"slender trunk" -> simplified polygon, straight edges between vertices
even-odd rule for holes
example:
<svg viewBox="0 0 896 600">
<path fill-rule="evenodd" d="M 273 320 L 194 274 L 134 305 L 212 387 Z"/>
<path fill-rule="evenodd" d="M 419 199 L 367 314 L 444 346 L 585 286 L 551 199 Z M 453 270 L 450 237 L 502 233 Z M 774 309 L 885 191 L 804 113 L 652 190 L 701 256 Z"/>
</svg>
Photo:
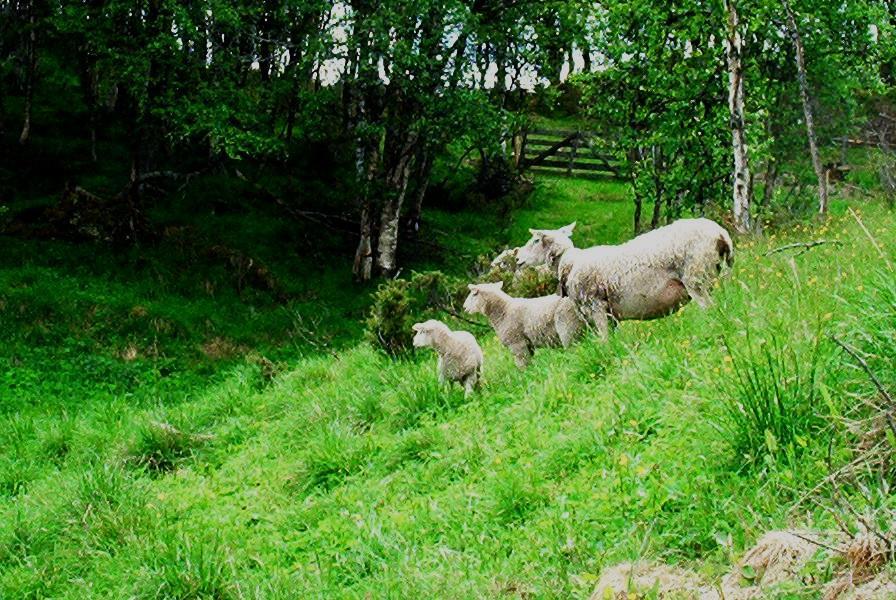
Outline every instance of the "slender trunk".
<svg viewBox="0 0 896 600">
<path fill-rule="evenodd" d="M 23 127 L 19 138 L 19 142 L 22 146 L 29 141 L 31 129 L 33 97 L 36 75 L 37 53 L 36 49 L 37 39 L 36 19 L 34 1 L 28 2 L 29 27 L 27 47 L 27 61 L 26 84 L 24 103 Z"/>
<path fill-rule="evenodd" d="M 387 135 L 387 147 L 386 152 L 396 152 L 389 161 L 388 169 L 385 180 L 386 186 L 386 196 L 384 200 L 380 218 L 379 235 L 377 249 L 377 265 L 381 273 L 388 276 L 393 274 L 397 267 L 397 251 L 401 208 L 405 197 L 414 155 L 413 148 L 416 142 L 416 137 L 413 133 L 406 135 L 404 140 L 397 140 L 390 145 Z M 390 149 L 389 146 L 398 143 L 402 144 L 399 150 Z"/>
<path fill-rule="evenodd" d="M 726 45 L 726 54 L 729 78 L 729 107 L 734 161 L 733 180 L 733 213 L 735 226 L 738 231 L 744 233 L 752 228 L 750 208 L 750 179 L 748 155 L 745 134 L 743 69 L 742 60 L 742 38 L 739 31 L 739 18 L 734 0 L 728 0 L 726 9 L 728 21 Z"/>
<path fill-rule="evenodd" d="M 823 214 L 827 212 L 828 202 L 828 192 L 826 176 L 819 154 L 816 135 L 805 63 L 804 49 L 794 13 L 788 0 L 782 0 L 783 5 L 786 13 L 790 37 L 794 46 L 798 79 L 806 126 L 811 158 L 818 181 L 819 207 L 819 212 Z"/>
<path fill-rule="evenodd" d="M 777 164 L 773 159 L 769 159 L 766 169 L 764 185 L 763 202 L 765 206 L 768 206 L 772 200 L 776 189 L 777 179 Z"/>
<path fill-rule="evenodd" d="M 361 187 L 360 194 L 360 220 L 359 241 L 355 254 L 353 265 L 353 274 L 356 279 L 366 282 L 372 278 L 374 260 L 373 247 L 375 230 L 373 221 L 374 209 L 371 194 L 372 182 L 374 178 L 378 161 L 378 147 L 374 145 L 359 147 L 357 159 L 358 180 Z"/>
<path fill-rule="evenodd" d="M 416 235 L 419 231 L 422 214 L 422 207 L 428 187 L 432 166 L 431 154 L 425 150 L 420 150 L 417 155 L 415 161 L 413 178 L 416 183 L 413 199 L 413 203 L 408 221 L 411 232 Z"/>
<path fill-rule="evenodd" d="M 633 234 L 636 236 L 640 234 L 641 230 L 642 202 L 642 197 L 636 192 L 634 192 L 634 202 L 635 206 L 634 210 L 633 227 Z"/>
<path fill-rule="evenodd" d="M 654 199 L 654 203 L 651 221 L 651 228 L 656 229 L 659 225 L 661 215 L 662 199 L 662 190 L 658 188 L 656 198 Z"/>
<path fill-rule="evenodd" d="M 662 156 L 660 150 L 655 146 L 652 151 L 653 159 L 653 163 L 654 195 L 655 193 L 653 212 L 651 220 L 651 228 L 656 229 L 659 225 L 662 210 L 664 191 L 664 187 L 660 175 L 662 168 Z"/>
<path fill-rule="evenodd" d="M 633 228 L 634 235 L 641 234 L 641 224 L 643 199 L 638 190 L 637 186 L 636 167 L 639 161 L 640 156 L 640 152 L 637 148 L 633 148 L 627 151 L 628 170 L 628 174 L 633 192 L 633 200 L 635 205 L 634 209 Z"/>
</svg>

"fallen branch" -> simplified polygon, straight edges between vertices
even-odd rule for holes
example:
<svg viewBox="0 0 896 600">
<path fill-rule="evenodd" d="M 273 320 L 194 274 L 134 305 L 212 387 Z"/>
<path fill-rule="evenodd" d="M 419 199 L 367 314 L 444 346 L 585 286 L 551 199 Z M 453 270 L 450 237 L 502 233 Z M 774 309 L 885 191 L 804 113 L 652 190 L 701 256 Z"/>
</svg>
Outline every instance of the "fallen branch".
<svg viewBox="0 0 896 600">
<path fill-rule="evenodd" d="M 802 248 L 802 250 L 794 255 L 794 257 L 798 257 L 813 248 L 825 244 L 832 244 L 842 248 L 843 242 L 836 240 L 830 240 L 820 239 L 807 242 L 800 242 L 789 244 L 776 248 L 765 253 L 765 256 L 769 256 L 776 253 L 796 248 Z"/>
</svg>

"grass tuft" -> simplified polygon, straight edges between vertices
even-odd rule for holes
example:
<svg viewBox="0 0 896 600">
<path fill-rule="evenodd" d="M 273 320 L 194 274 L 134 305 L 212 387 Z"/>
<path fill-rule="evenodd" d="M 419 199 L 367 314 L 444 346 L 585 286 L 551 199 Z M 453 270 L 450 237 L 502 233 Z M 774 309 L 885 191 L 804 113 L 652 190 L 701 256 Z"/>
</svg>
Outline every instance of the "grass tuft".
<svg viewBox="0 0 896 600">
<path fill-rule="evenodd" d="M 308 436 L 305 442 L 305 452 L 298 479 L 300 489 L 307 492 L 316 489 L 328 491 L 340 484 L 349 476 L 361 470 L 365 460 L 365 445 L 363 439 L 354 433 L 348 425 L 338 420 L 320 426 Z"/>
<path fill-rule="evenodd" d="M 232 562 L 218 542 L 194 540 L 184 535 L 179 535 L 174 539 L 166 540 L 164 548 L 154 557 L 152 575 L 147 580 L 140 596 L 144 598 L 188 600 L 229 600 L 239 597 L 232 582 L 233 574 Z"/>
<path fill-rule="evenodd" d="M 782 456 L 796 457 L 810 442 L 807 437 L 824 424 L 823 415 L 818 412 L 819 380 L 822 367 L 833 351 L 815 335 L 804 349 L 772 332 L 765 338 L 754 341 L 748 331 L 743 345 L 740 349 L 726 340 L 728 354 L 724 359 L 732 364 L 733 376 L 729 380 L 724 399 L 725 417 L 722 424 L 743 466 L 755 465 L 760 461 L 773 461 Z"/>
<path fill-rule="evenodd" d="M 185 460 L 193 456 L 196 450 L 204 441 L 204 436 L 192 434 L 181 430 L 167 423 L 154 421 L 144 425 L 140 428 L 137 438 L 129 450 L 127 461 L 152 473 L 162 473 L 170 471 Z"/>
</svg>

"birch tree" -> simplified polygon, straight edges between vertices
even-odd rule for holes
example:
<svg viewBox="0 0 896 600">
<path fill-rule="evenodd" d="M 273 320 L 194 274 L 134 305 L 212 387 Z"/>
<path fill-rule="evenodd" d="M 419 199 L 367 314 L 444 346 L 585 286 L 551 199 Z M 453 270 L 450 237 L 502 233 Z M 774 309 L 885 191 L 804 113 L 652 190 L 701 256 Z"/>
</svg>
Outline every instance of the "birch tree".
<svg viewBox="0 0 896 600">
<path fill-rule="evenodd" d="M 805 51 L 796 19 L 789 0 L 781 0 L 786 14 L 787 29 L 794 48 L 795 60 L 798 80 L 811 159 L 818 182 L 819 213 L 826 214 L 828 206 L 828 188 L 826 174 L 819 153 L 812 104 L 812 97 L 809 90 L 808 80 L 805 63 Z"/>
<path fill-rule="evenodd" d="M 735 226 L 739 232 L 748 232 L 752 227 L 750 208 L 752 192 L 745 127 L 744 72 L 742 56 L 743 50 L 743 40 L 740 30 L 739 17 L 735 0 L 728 0 L 726 8 L 727 24 L 726 53 L 728 72 L 728 101 L 733 151 L 733 214 Z"/>
</svg>

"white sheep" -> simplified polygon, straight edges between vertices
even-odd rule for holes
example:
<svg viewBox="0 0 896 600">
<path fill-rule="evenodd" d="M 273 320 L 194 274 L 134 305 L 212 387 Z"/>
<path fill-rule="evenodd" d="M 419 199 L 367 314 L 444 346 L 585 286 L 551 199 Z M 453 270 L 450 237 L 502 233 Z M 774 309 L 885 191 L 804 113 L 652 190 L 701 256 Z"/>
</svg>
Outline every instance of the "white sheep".
<svg viewBox="0 0 896 600">
<path fill-rule="evenodd" d="M 584 324 L 577 312 L 574 303 L 569 299 L 554 295 L 537 298 L 513 298 L 502 290 L 502 282 L 467 285 L 470 292 L 464 303 L 464 311 L 473 314 L 483 314 L 488 318 L 499 339 L 512 353 L 519 368 L 524 368 L 528 363 L 536 347 L 561 346 L 565 348 L 575 341 L 583 331 Z"/>
<path fill-rule="evenodd" d="M 533 237 L 516 253 L 520 266 L 547 264 L 556 270 L 561 295 L 571 297 L 586 319 L 593 323 L 600 335 L 606 337 L 610 322 L 629 319 L 652 319 L 668 315 L 692 299 L 702 308 L 708 307 L 712 301 L 709 294 L 724 263 L 730 266 L 733 261 L 733 243 L 727 231 L 715 222 L 704 218 L 679 220 L 671 224 L 646 233 L 618 246 L 597 246 L 577 250 L 569 238 L 575 223 L 558 230 L 529 230 Z"/>
<path fill-rule="evenodd" d="M 430 320 L 414 324 L 412 328 L 415 333 L 413 340 L 414 347 L 432 347 L 438 355 L 437 372 L 439 383 L 443 385 L 447 381 L 457 381 L 465 388 L 465 396 L 469 396 L 478 386 L 481 375 L 483 362 L 483 353 L 474 336 L 467 331 L 453 331 L 439 320 Z"/>
<path fill-rule="evenodd" d="M 519 248 L 507 248 L 500 253 L 491 261 L 490 266 L 492 268 L 504 271 L 514 271 L 517 266 L 517 259 L 516 254 Z"/>
</svg>

